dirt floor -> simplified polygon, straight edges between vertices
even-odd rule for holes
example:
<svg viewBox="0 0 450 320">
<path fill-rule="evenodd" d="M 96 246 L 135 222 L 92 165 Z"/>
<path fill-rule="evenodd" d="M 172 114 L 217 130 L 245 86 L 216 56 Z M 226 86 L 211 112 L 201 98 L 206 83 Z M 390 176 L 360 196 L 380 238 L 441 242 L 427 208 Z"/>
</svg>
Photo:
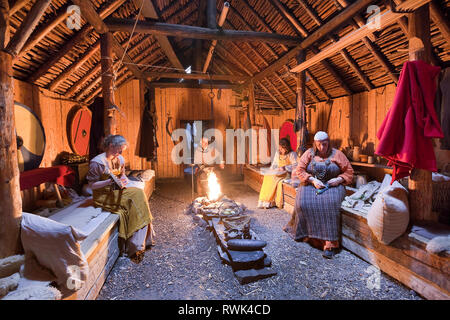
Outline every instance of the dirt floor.
<svg viewBox="0 0 450 320">
<path fill-rule="evenodd" d="M 331 260 L 323 258 L 320 251 L 304 243 L 294 241 L 282 230 L 291 216 L 283 210 L 273 209 L 265 210 L 256 208 L 258 194 L 241 182 L 228 183 L 222 186 L 222 191 L 230 198 L 245 204 L 252 218 L 251 227 L 261 239 L 267 241 L 268 245 L 264 250 L 272 260 L 272 268 L 278 272 L 276 276 L 241 286 L 233 274 L 231 267 L 222 263 L 217 252 L 215 239 L 212 233 L 194 222 L 191 215 L 182 213 L 191 201 L 191 186 L 181 181 L 158 183 L 150 201 L 156 235 L 156 245 L 147 251 L 144 260 L 138 265 L 123 257 L 119 258 L 108 277 L 98 297 L 102 300 L 167 300 L 183 299 L 190 300 L 237 300 L 256 299 L 281 300 L 294 299 L 298 300 L 329 299 L 384 299 L 417 300 L 421 299 L 416 293 L 392 278 L 382 273 L 378 281 L 376 268 L 344 249 Z"/>
</svg>

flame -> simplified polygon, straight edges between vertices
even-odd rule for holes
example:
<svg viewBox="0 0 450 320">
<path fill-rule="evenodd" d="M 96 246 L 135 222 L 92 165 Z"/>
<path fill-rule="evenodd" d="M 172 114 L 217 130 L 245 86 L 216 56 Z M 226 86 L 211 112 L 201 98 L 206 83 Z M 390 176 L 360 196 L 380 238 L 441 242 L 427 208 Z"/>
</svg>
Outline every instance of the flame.
<svg viewBox="0 0 450 320">
<path fill-rule="evenodd" d="M 221 190 L 220 185 L 218 182 L 218 180 L 216 175 L 214 172 L 210 172 L 209 174 L 208 172 L 208 179 L 207 177 L 208 183 L 208 189 L 207 196 L 209 200 L 214 201 L 218 199 L 221 194 Z"/>
</svg>

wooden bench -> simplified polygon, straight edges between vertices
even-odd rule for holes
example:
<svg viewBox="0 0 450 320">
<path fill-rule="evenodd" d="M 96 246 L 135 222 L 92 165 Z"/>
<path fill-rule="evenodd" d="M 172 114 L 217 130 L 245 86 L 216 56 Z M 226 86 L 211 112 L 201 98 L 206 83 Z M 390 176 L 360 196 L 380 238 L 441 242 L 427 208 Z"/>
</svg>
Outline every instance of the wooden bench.
<svg viewBox="0 0 450 320">
<path fill-rule="evenodd" d="M 382 244 L 375 238 L 368 225 L 366 216 L 358 211 L 342 207 L 341 211 L 342 237 L 341 242 L 343 247 L 381 270 L 417 292 L 426 299 L 450 299 L 450 256 L 446 253 L 438 255 L 427 251 L 426 246 L 433 234 L 432 229 L 441 230 L 438 232 L 434 231 L 434 235 L 450 234 L 450 229 L 446 226 L 437 224 L 432 226 L 410 226 L 409 231 L 388 245 Z M 250 187 L 259 193 L 264 178 L 256 167 L 248 166 L 244 168 L 244 182 Z M 293 186 L 283 183 L 284 209 L 292 215 L 294 211 L 296 190 Z M 352 194 L 355 189 L 347 188 L 347 195 Z M 424 237 L 424 230 L 428 230 L 429 237 Z"/>
</svg>

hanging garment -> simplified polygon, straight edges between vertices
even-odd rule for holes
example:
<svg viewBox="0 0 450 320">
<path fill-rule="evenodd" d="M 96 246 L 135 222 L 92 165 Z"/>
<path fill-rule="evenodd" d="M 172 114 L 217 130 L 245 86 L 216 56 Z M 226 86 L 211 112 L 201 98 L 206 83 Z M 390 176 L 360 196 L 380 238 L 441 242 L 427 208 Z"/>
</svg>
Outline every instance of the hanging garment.
<svg viewBox="0 0 450 320">
<path fill-rule="evenodd" d="M 375 153 L 389 160 L 388 165 L 393 166 L 393 172 L 391 184 L 396 180 L 410 175 L 410 171 L 415 168 L 437 172 L 436 159 L 431 138 L 443 138 L 443 133 L 434 108 L 434 101 L 436 90 L 436 84 L 435 80 L 440 71 L 439 67 L 432 66 L 422 61 L 409 61 L 404 64 L 401 72 L 395 96 L 394 101 L 377 133 L 377 137 L 380 141 Z"/>
<path fill-rule="evenodd" d="M 103 98 L 97 97 L 93 102 L 88 108 L 92 113 L 92 118 L 90 130 L 89 147 L 89 159 L 93 159 L 97 155 L 103 152 L 100 146 L 104 138 L 104 105 Z"/>
<path fill-rule="evenodd" d="M 441 95 L 440 104 L 440 121 L 443 131 L 444 137 L 441 141 L 441 150 L 450 150 L 450 68 L 446 68 L 443 74 L 442 79 L 439 86 L 440 86 Z"/>
<path fill-rule="evenodd" d="M 138 139 L 138 157 L 145 158 L 149 161 L 156 161 L 157 155 L 158 142 L 156 138 L 156 130 L 154 121 L 149 105 L 146 105 L 142 115 L 140 129 Z"/>
</svg>

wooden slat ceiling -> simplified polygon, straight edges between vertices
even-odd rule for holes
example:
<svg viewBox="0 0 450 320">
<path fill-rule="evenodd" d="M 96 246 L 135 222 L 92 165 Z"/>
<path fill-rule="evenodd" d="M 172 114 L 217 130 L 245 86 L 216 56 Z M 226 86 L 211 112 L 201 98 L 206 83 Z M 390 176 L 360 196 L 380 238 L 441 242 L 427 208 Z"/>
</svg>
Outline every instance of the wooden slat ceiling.
<svg viewBox="0 0 450 320">
<path fill-rule="evenodd" d="M 306 103 L 310 104 L 363 91 L 392 83 L 399 74 L 403 64 L 408 58 L 408 41 L 401 25 L 397 23 L 377 32 L 365 43 L 361 41 L 346 48 L 344 52 L 338 52 L 324 61 L 307 69 L 307 92 Z M 51 58 L 80 31 L 68 29 L 65 19 L 14 61 L 14 77 L 47 88 L 68 98 L 87 104 L 101 91 L 99 36 L 95 31 L 90 31 L 83 41 L 73 46 L 67 54 L 52 65 L 47 65 Z M 344 0 L 230 0 L 231 7 L 223 28 L 231 30 L 247 30 L 276 33 L 304 38 L 335 16 L 353 1 Z M 223 42 L 219 41 L 208 71 L 214 74 L 256 75 L 281 57 L 293 47 L 257 42 Z M 258 105 L 263 108 L 279 107 L 280 102 L 286 110 L 295 106 L 295 80 L 288 71 L 298 64 L 292 58 L 286 65 L 255 85 Z M 160 67 L 173 68 L 153 35 L 134 34 L 127 53 L 142 71 L 163 71 Z M 198 25 L 200 0 L 152 0 L 160 21 L 175 24 Z M 448 66 L 450 59 L 449 42 L 432 19 L 431 33 L 434 56 L 441 66 Z M 184 68 L 194 64 L 194 40 L 168 37 Z M 37 35 L 62 14 L 67 6 L 73 3 L 69 0 L 53 0 L 32 35 Z M 121 5 L 109 16 L 116 18 L 135 18 L 139 10 L 132 0 L 121 0 Z M 30 0 L 10 17 L 12 37 L 36 1 Z M 330 37 L 325 37 L 311 50 L 307 50 L 306 59 L 334 42 Z M 120 0 L 91 0 L 98 12 L 108 9 Z M 133 77 L 124 64 L 118 71 L 116 87 Z M 336 40 L 353 31 L 357 22 L 349 23 L 334 33 Z M 450 8 L 450 0 L 433 0 L 445 17 Z M 126 48 L 131 34 L 124 32 L 114 32 L 115 38 Z M 383 68 L 370 48 L 378 50 L 381 57 L 387 60 L 392 73 Z M 203 40 L 202 53 L 202 62 L 204 62 L 211 42 Z M 34 72 L 46 67 L 44 75 L 33 80 Z M 217 16 L 222 11 L 224 0 L 217 0 Z M 381 8 L 385 8 L 384 1 L 373 1 Z M 364 22 L 369 15 L 362 11 L 360 18 Z M 289 20 L 288 15 L 296 18 L 295 24 Z M 167 69 L 168 72 L 180 72 L 180 70 Z M 83 19 L 82 26 L 89 27 Z"/>
</svg>

